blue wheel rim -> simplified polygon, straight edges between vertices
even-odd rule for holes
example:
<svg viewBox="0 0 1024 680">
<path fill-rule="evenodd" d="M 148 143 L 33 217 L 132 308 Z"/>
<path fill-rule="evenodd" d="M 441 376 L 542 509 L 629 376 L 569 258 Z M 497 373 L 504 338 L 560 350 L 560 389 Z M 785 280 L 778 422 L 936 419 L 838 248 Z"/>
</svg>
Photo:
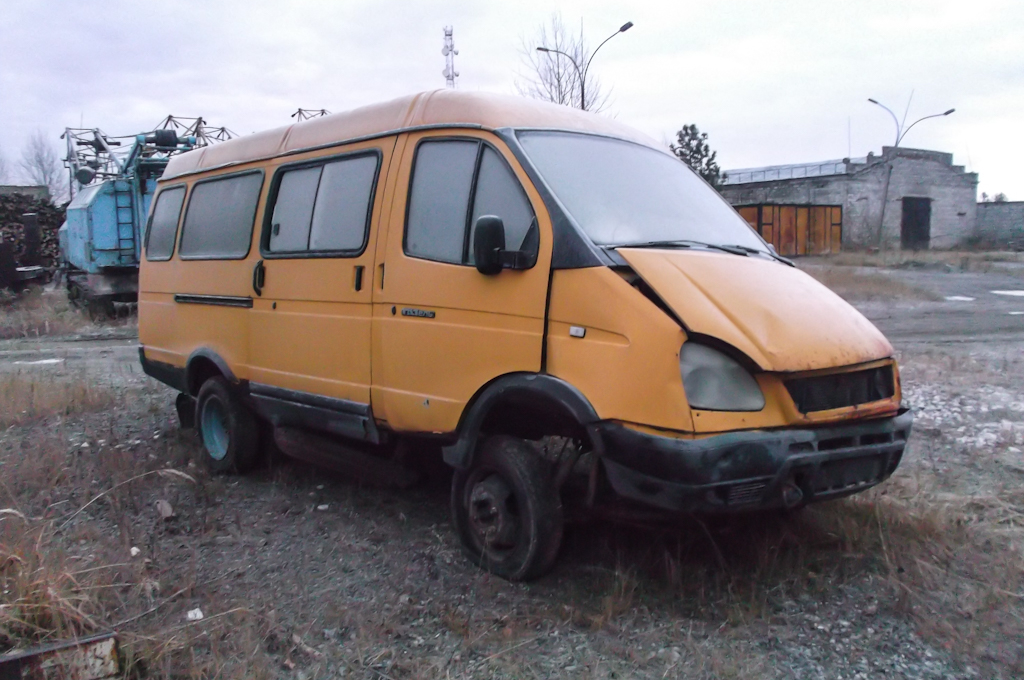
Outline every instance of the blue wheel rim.
<svg viewBox="0 0 1024 680">
<path fill-rule="evenodd" d="M 214 460 L 221 461 L 227 456 L 230 440 L 227 423 L 227 415 L 223 404 L 215 397 L 211 397 L 204 403 L 201 414 L 201 427 L 203 442 L 208 453 Z"/>
</svg>

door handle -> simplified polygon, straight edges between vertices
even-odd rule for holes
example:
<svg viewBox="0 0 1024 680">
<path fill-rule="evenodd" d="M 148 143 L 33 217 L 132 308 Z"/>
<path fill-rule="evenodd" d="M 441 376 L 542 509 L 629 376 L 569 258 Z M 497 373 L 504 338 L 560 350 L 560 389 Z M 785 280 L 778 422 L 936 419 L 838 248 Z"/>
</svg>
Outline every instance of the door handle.
<svg viewBox="0 0 1024 680">
<path fill-rule="evenodd" d="M 253 271 L 253 277 L 252 286 L 257 296 L 261 296 L 265 281 L 265 269 L 263 260 L 259 260 L 256 264 Z"/>
<path fill-rule="evenodd" d="M 361 291 L 363 279 L 364 265 L 356 265 L 354 268 L 354 287 L 356 292 Z"/>
</svg>

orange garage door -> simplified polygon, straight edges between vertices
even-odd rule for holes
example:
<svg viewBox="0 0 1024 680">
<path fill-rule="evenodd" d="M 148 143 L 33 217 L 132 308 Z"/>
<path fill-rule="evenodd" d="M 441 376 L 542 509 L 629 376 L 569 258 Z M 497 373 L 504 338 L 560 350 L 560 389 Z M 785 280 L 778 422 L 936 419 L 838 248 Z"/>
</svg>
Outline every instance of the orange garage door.
<svg viewBox="0 0 1024 680">
<path fill-rule="evenodd" d="M 774 245 L 779 254 L 786 256 L 817 255 L 840 252 L 841 248 L 842 224 L 842 206 L 779 205 L 763 204 L 757 205 L 737 206 L 738 212 L 766 241 Z"/>
</svg>

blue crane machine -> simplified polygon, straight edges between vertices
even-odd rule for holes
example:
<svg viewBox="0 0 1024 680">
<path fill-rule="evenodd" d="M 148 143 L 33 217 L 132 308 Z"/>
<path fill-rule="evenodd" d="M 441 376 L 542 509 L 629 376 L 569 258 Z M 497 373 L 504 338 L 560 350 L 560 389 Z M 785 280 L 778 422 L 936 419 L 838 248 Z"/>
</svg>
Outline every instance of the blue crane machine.
<svg viewBox="0 0 1024 680">
<path fill-rule="evenodd" d="M 113 312 L 115 303 L 134 303 L 138 298 L 138 268 L 147 217 L 156 184 L 171 156 L 233 136 L 224 128 L 208 128 L 202 118 L 184 119 L 168 116 L 157 130 L 131 137 L 111 137 L 96 129 L 65 129 L 68 153 L 65 162 L 70 172 L 73 197 L 67 207 L 65 221 L 58 233 L 69 298 L 93 311 Z"/>
</svg>

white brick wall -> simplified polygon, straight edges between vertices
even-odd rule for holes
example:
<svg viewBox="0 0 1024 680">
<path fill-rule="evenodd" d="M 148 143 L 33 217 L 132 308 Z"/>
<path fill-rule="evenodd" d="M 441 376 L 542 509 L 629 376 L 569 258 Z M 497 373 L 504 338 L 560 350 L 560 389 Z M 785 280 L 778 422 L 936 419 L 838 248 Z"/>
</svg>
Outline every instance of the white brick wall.
<svg viewBox="0 0 1024 680">
<path fill-rule="evenodd" d="M 1005 247 L 1009 245 L 1016 247 L 1024 246 L 1024 202 L 989 202 L 977 204 L 977 226 L 976 235 L 980 245 L 999 247 Z"/>
</svg>

